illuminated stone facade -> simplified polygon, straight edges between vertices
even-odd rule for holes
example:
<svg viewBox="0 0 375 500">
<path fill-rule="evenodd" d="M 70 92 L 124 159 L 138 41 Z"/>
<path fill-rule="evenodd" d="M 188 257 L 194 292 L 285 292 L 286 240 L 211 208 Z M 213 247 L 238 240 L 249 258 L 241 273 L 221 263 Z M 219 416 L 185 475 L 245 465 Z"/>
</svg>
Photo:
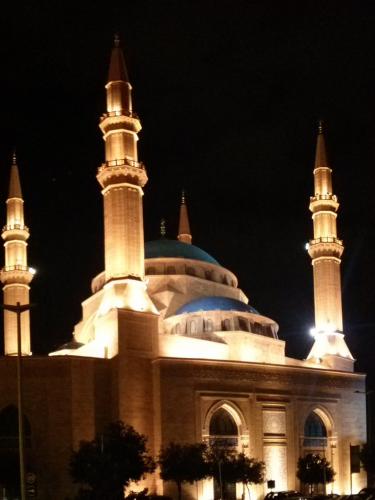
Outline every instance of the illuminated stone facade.
<svg viewBox="0 0 375 500">
<path fill-rule="evenodd" d="M 70 452 L 83 439 L 92 439 L 108 422 L 121 419 L 147 435 L 150 450 L 156 457 L 161 446 L 173 441 L 190 442 L 219 440 L 265 462 L 267 467 L 266 478 L 276 480 L 276 490 L 300 488 L 295 475 L 297 458 L 312 450 L 323 453 L 331 460 L 337 474 L 331 490 L 347 494 L 350 489 L 349 445 L 366 441 L 365 396 L 365 376 L 353 372 L 353 360 L 343 341 L 338 261 L 343 247 L 336 234 L 337 201 L 332 194 L 330 170 L 323 162 L 315 165 L 315 196 L 311 202 L 314 219 L 314 236 L 309 249 L 313 259 L 316 313 L 316 333 L 323 335 L 326 343 L 339 342 L 343 350 L 325 351 L 320 340 L 318 355 L 315 346 L 306 361 L 285 357 L 285 342 L 278 337 L 278 324 L 251 306 L 235 275 L 192 242 L 186 199 L 181 199 L 180 226 L 176 240 L 161 239 L 144 244 L 142 196 L 147 177 L 145 168 L 138 158 L 137 144 L 140 121 L 132 107 L 131 89 L 121 49 L 117 41 L 112 53 L 107 86 L 107 110 L 100 123 L 105 142 L 105 162 L 99 167 L 97 176 L 104 199 L 105 270 L 92 280 L 92 295 L 82 303 L 82 320 L 73 328 L 73 340 L 47 357 L 24 357 L 24 412 L 30 424 L 31 433 L 26 452 L 28 469 L 36 473 L 39 499 L 64 499 L 75 491 L 66 470 Z M 5 355 L 0 361 L 0 430 L 2 413 L 16 403 L 16 358 Z M 185 488 L 185 498 L 214 499 L 214 483 L 208 480 Z M 149 489 L 177 497 L 173 484 L 163 484 L 156 473 L 145 481 Z M 15 353 L 15 328 L 6 322 L 6 354 Z M 8 247 L 15 237 L 7 228 L 3 234 L 6 244 L 6 265 L 1 276 L 4 284 L 8 265 L 18 264 L 9 259 Z M 7 227 L 17 223 L 10 218 L 12 202 L 22 209 L 21 196 L 9 195 Z M 251 488 L 253 498 L 262 498 L 268 489 L 265 484 Z M 366 483 L 363 473 L 352 476 L 354 492 Z M 25 325 L 24 354 L 30 354 L 28 329 Z M 319 133 L 317 155 L 323 155 L 323 135 Z M 27 233 L 22 233 L 21 244 L 26 248 Z M 327 331 L 326 322 L 335 325 L 335 331 Z M 231 496 L 241 498 L 242 487 Z M 21 266 L 27 267 L 25 249 Z M 12 182 L 18 172 L 12 166 Z M 310 432 L 309 422 L 315 423 L 314 432 Z M 5 301 L 10 301 L 5 287 Z"/>
</svg>

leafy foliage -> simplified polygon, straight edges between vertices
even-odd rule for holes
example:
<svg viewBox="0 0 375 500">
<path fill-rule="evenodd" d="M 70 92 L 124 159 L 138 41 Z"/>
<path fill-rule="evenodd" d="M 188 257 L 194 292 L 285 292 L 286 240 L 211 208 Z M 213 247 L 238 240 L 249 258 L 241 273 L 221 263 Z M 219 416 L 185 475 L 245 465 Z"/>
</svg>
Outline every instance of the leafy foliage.
<svg viewBox="0 0 375 500">
<path fill-rule="evenodd" d="M 310 486 L 310 489 L 313 485 L 320 484 L 330 483 L 334 480 L 335 473 L 329 462 L 318 454 L 308 454 L 304 457 L 300 457 L 298 460 L 297 469 L 297 477 L 301 482 Z"/>
<path fill-rule="evenodd" d="M 208 464 L 205 458 L 206 446 L 204 443 L 187 444 L 179 444 L 171 442 L 167 447 L 162 449 L 160 453 L 158 462 L 160 466 L 160 475 L 163 480 L 168 481 L 172 481 L 176 483 L 178 490 L 178 496 L 181 500 L 181 487 L 184 482 L 193 483 L 206 477 L 210 474 Z"/>
<path fill-rule="evenodd" d="M 77 498 L 91 500 L 101 499 L 112 500 L 123 499 L 124 489 L 131 481 L 138 481 L 147 473 L 154 471 L 155 465 L 146 448 L 146 437 L 136 432 L 133 428 L 120 421 L 108 425 L 102 434 L 98 434 L 94 440 L 89 442 L 85 441 L 81 442 L 79 450 L 72 453 L 69 468 L 74 482 L 84 484 L 86 489 L 81 489 Z"/>
<path fill-rule="evenodd" d="M 254 484 L 261 484 L 264 480 L 265 466 L 264 462 L 258 460 L 247 456 L 243 453 L 238 453 L 231 449 L 212 446 L 208 454 L 211 474 L 218 482 L 237 483 L 241 483 L 245 485 Z"/>
<path fill-rule="evenodd" d="M 127 494 L 126 499 L 127 500 L 145 500 L 143 499 L 150 500 L 172 500 L 170 497 L 162 495 L 153 494 L 149 494 L 148 492 L 148 488 L 144 488 L 142 491 L 136 492 L 131 491 Z"/>
</svg>

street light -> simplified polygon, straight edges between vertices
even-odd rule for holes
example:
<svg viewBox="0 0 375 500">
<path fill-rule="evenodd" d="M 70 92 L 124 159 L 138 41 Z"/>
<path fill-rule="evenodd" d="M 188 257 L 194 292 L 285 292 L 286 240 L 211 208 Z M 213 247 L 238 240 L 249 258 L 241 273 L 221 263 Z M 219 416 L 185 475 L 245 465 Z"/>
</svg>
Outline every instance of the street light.
<svg viewBox="0 0 375 500">
<path fill-rule="evenodd" d="M 18 429 L 19 451 L 20 482 L 21 500 L 26 500 L 25 479 L 24 452 L 24 431 L 23 426 L 22 381 L 22 351 L 21 328 L 21 314 L 30 309 L 30 304 L 21 304 L 17 301 L 16 305 L 4 304 L 1 307 L 5 310 L 16 313 L 17 317 L 17 393 L 18 415 Z"/>
</svg>

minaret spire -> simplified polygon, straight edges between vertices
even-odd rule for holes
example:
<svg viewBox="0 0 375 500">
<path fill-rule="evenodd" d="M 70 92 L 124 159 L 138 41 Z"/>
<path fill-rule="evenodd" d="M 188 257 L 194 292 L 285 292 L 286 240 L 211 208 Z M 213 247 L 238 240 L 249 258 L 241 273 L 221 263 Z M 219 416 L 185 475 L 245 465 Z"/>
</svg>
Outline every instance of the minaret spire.
<svg viewBox="0 0 375 500">
<path fill-rule="evenodd" d="M 17 165 L 16 152 L 14 151 L 12 159 L 12 162 L 10 176 L 9 190 L 9 194 L 8 198 L 10 199 L 13 198 L 17 198 L 22 199 L 22 192 L 21 187 L 18 167 Z"/>
<path fill-rule="evenodd" d="M 7 220 L 2 232 L 5 250 L 5 265 L 1 271 L 1 280 L 4 286 L 4 303 L 8 305 L 14 305 L 18 303 L 22 305 L 29 304 L 29 286 L 35 271 L 28 267 L 27 258 L 27 241 L 29 237 L 29 231 L 24 222 L 24 214 L 23 201 L 19 174 L 16 157 L 14 152 L 11 167 L 9 189 L 9 195 L 6 202 L 7 208 Z M 17 355 L 17 322 L 16 313 L 4 310 L 4 351 L 6 355 Z M 30 320 L 29 311 L 24 311 L 21 316 L 21 351 L 23 355 L 31 355 L 30 334 Z"/>
<path fill-rule="evenodd" d="M 144 279 L 144 247 L 142 189 L 148 180 L 144 165 L 138 161 L 137 140 L 141 126 L 139 118 L 133 114 L 131 94 L 132 88 L 129 82 L 123 54 L 118 37 L 116 37 L 111 55 L 108 81 L 105 86 L 107 95 L 107 112 L 101 117 L 100 125 L 105 143 L 105 161 L 98 170 L 97 179 L 101 186 L 104 201 L 105 263 L 105 279 L 107 292 L 112 286 L 117 290 L 121 282 L 124 289 L 124 283 L 128 290 L 125 294 L 128 302 L 122 307 L 139 310 L 155 310 L 147 295 Z M 132 300 L 137 295 L 137 301 Z"/>
<path fill-rule="evenodd" d="M 180 209 L 179 224 L 178 236 L 178 240 L 184 243 L 191 244 L 192 242 L 192 238 L 189 221 L 188 212 L 186 201 L 185 191 L 183 190 L 182 192 Z"/>
<path fill-rule="evenodd" d="M 342 360 L 337 362 L 337 358 L 344 358 L 349 362 L 348 366 L 352 369 L 352 363 L 353 359 L 345 342 L 343 332 L 341 286 L 340 270 L 341 256 L 344 249 L 342 241 L 338 239 L 336 222 L 339 205 L 337 198 L 332 191 L 332 171 L 328 163 L 322 122 L 319 122 L 316 150 L 314 174 L 314 196 L 310 198 L 310 210 L 312 214 L 314 233 L 314 237 L 309 243 L 309 253 L 312 259 L 314 282 L 315 326 L 314 330 L 315 342 L 308 358 L 323 361 L 330 366 L 344 369 Z"/>
</svg>

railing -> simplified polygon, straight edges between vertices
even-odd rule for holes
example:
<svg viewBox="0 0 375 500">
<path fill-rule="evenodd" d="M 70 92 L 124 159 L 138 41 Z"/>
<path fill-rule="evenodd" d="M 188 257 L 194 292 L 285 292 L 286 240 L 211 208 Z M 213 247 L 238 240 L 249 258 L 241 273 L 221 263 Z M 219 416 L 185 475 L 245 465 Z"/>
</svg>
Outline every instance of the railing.
<svg viewBox="0 0 375 500">
<path fill-rule="evenodd" d="M 109 167 L 120 167 L 126 165 L 144 170 L 145 168 L 144 164 L 141 162 L 136 161 L 128 158 L 124 158 L 122 159 L 118 159 L 106 161 L 102 163 L 102 168 Z"/>
<path fill-rule="evenodd" d="M 125 109 L 121 109 L 119 110 L 109 111 L 105 113 L 101 116 L 101 120 L 103 120 L 108 117 L 126 116 L 129 117 L 138 119 L 138 115 L 137 114 L 133 112 L 127 111 Z"/>
<path fill-rule="evenodd" d="M 8 225 L 4 225 L 3 227 L 3 231 L 18 230 L 23 230 L 27 231 L 29 230 L 27 226 L 23 224 L 12 224 Z"/>
<path fill-rule="evenodd" d="M 335 237 L 319 237 L 321 238 L 317 238 L 310 241 L 310 245 L 312 245 L 320 243 L 336 243 L 340 245 L 344 244 L 343 243 L 343 241 Z"/>
<path fill-rule="evenodd" d="M 305 448 L 324 449 L 327 447 L 328 441 L 327 437 L 304 437 L 303 440 L 303 445 Z"/>
<path fill-rule="evenodd" d="M 335 202 L 337 202 L 337 196 L 333 194 L 317 194 L 315 195 L 310 197 L 310 201 L 318 201 L 325 200 L 329 201 L 331 200 Z"/>
<path fill-rule="evenodd" d="M 3 267 L 3 271 L 30 271 L 30 269 L 28 266 L 20 265 L 15 265 L 11 266 L 5 266 Z"/>
</svg>

